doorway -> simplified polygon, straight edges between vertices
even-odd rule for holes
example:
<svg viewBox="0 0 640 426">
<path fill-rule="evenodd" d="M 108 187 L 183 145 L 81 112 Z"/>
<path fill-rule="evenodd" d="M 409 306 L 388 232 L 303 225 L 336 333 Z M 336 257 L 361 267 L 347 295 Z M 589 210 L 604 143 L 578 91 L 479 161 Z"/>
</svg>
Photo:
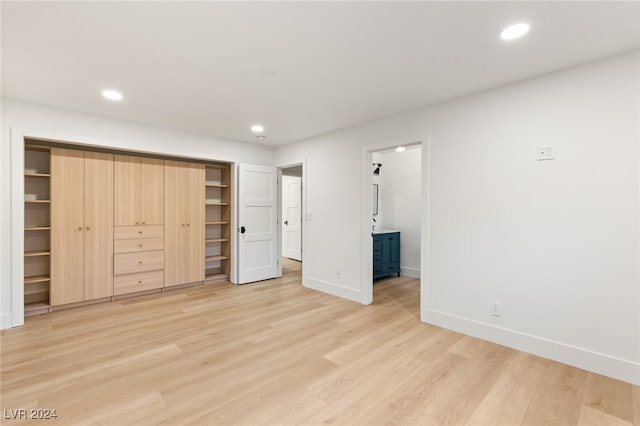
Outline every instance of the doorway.
<svg viewBox="0 0 640 426">
<path fill-rule="evenodd" d="M 292 262 L 298 262 L 301 270 L 303 257 L 303 164 L 296 164 L 290 166 L 280 167 L 281 176 L 280 181 L 280 225 L 281 234 L 280 234 L 282 265 L 292 265 Z"/>
<path fill-rule="evenodd" d="M 380 242 L 376 241 L 376 267 L 375 274 L 377 287 L 394 279 L 399 275 L 403 281 L 413 281 L 418 288 L 424 271 L 422 267 L 424 255 L 423 245 L 426 220 L 423 205 L 423 196 L 426 192 L 422 184 L 426 174 L 423 167 L 423 160 L 426 156 L 426 142 L 423 150 L 423 138 L 412 138 L 362 147 L 363 180 L 363 200 L 362 219 L 363 223 L 361 236 L 362 246 L 362 287 L 363 303 L 368 304 L 374 302 L 374 240 L 382 239 L 380 234 L 388 235 L 391 242 L 391 235 L 399 237 L 399 248 L 398 265 L 393 264 L 394 250 L 389 254 L 380 255 Z M 380 273 L 380 257 L 384 259 L 384 269 L 390 273 Z M 387 230 L 395 232 L 386 234 Z"/>
</svg>

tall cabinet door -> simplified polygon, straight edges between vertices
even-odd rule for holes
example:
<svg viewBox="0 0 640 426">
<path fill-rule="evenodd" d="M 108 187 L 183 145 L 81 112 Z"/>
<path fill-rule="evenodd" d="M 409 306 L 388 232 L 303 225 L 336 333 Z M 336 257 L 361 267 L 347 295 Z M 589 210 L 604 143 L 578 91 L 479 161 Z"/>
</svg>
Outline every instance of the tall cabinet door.
<svg viewBox="0 0 640 426">
<path fill-rule="evenodd" d="M 166 160 L 164 169 L 165 197 L 165 286 L 170 286 L 185 283 L 182 281 L 183 273 L 181 257 L 184 225 L 183 217 L 183 205 L 181 201 L 182 194 L 180 190 L 181 180 L 180 166 L 181 162 Z"/>
<path fill-rule="evenodd" d="M 140 219 L 143 225 L 160 225 L 164 223 L 164 160 L 148 158 L 140 158 Z"/>
<path fill-rule="evenodd" d="M 51 305 L 58 305 L 83 301 L 84 296 L 84 242 L 85 238 L 84 213 L 84 152 L 75 150 L 52 148 L 51 154 Z"/>
<path fill-rule="evenodd" d="M 205 254 L 204 230 L 205 214 L 205 169 L 203 164 L 187 164 L 185 168 L 185 175 L 186 187 L 184 204 L 185 208 L 184 214 L 185 214 L 186 229 L 184 246 L 185 260 L 185 283 L 204 281 L 204 270 L 203 265 Z"/>
<path fill-rule="evenodd" d="M 204 165 L 166 160 L 165 166 L 165 285 L 170 286 L 200 281 L 204 281 L 204 271 L 202 267 L 204 256 Z"/>
<path fill-rule="evenodd" d="M 113 154 L 86 152 L 85 157 L 84 179 L 85 199 L 85 261 L 84 276 L 85 290 L 84 299 L 88 300 L 113 296 L 113 220 L 114 212 L 112 203 L 114 179 L 113 166 Z"/>
<path fill-rule="evenodd" d="M 140 160 L 138 157 L 123 155 L 114 155 L 114 180 L 115 195 L 113 203 L 114 219 L 115 226 L 138 225 L 140 220 L 140 193 L 141 187 Z"/>
</svg>

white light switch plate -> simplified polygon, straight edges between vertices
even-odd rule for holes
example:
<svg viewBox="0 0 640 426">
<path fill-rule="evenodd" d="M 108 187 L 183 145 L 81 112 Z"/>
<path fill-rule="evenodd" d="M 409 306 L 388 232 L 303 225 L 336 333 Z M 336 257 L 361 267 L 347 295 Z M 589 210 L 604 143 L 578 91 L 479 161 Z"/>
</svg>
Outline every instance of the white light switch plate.
<svg viewBox="0 0 640 426">
<path fill-rule="evenodd" d="M 537 160 L 539 161 L 546 160 L 550 160 L 555 158 L 553 148 L 552 146 L 546 146 L 542 147 L 538 147 L 537 154 Z"/>
</svg>

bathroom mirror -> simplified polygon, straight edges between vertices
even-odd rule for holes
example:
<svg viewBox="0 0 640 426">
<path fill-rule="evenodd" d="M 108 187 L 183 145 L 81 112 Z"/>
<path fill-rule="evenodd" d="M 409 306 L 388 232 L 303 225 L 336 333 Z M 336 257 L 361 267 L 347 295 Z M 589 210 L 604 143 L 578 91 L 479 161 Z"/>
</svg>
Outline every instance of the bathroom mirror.
<svg viewBox="0 0 640 426">
<path fill-rule="evenodd" d="M 372 193 L 372 214 L 377 216 L 378 212 L 378 184 L 373 184 Z"/>
</svg>

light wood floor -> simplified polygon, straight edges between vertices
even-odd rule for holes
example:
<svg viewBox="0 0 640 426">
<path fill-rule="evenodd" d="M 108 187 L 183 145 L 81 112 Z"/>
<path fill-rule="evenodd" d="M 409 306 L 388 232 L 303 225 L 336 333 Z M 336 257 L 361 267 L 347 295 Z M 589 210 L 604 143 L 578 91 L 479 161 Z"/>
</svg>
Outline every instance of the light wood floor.
<svg viewBox="0 0 640 426">
<path fill-rule="evenodd" d="M 1 404 L 4 418 L 17 408 L 56 409 L 57 421 L 36 421 L 41 424 L 225 424 L 229 425 L 298 424 L 420 425 L 451 424 L 488 425 L 640 425 L 640 391 L 638 387 L 419 322 L 419 282 L 411 278 L 384 279 L 375 285 L 375 303 L 368 307 L 301 287 L 298 262 L 288 261 L 284 278 L 241 286 L 220 283 L 27 318 L 25 326 L 1 333 Z M 3 419 L 2 424 L 22 423 Z"/>
</svg>

